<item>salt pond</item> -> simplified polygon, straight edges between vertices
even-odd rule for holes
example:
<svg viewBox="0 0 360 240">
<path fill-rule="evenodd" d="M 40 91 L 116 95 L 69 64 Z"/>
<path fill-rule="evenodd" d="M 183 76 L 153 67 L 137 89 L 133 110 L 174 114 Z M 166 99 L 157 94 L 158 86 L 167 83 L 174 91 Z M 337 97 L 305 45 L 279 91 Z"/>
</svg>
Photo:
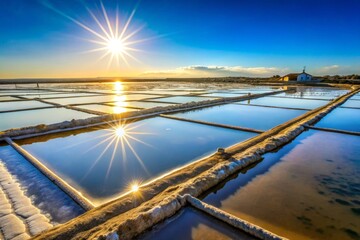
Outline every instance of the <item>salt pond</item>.
<svg viewBox="0 0 360 240">
<path fill-rule="evenodd" d="M 97 104 L 89 104 L 85 105 L 80 105 L 75 107 L 84 109 L 88 110 L 91 110 L 104 113 L 105 114 L 113 114 L 113 113 L 117 114 L 127 112 L 137 111 L 137 109 L 129 108 L 127 108 L 127 104 L 126 106 L 115 106 L 117 105 L 112 106 Z M 121 105 L 125 105 L 126 103 L 127 102 L 123 102 L 125 103 Z"/>
<path fill-rule="evenodd" d="M 132 107 L 143 108 L 147 108 L 160 107 L 172 105 L 171 103 L 167 103 L 153 102 L 137 101 L 128 101 L 130 102 L 126 102 L 127 106 Z"/>
<path fill-rule="evenodd" d="M 360 132 L 360 109 L 359 109 L 337 108 L 328 114 L 315 125 L 316 127 L 329 128 L 351 131 Z"/>
<path fill-rule="evenodd" d="M 322 100 L 303 99 L 289 98 L 283 98 L 267 97 L 264 97 L 260 98 L 243 101 L 239 102 L 241 103 L 248 104 L 260 105 L 273 106 L 279 107 L 298 108 L 309 109 L 309 110 L 317 108 L 327 104 L 330 101 Z"/>
<path fill-rule="evenodd" d="M 227 97 L 237 97 L 247 95 L 246 93 L 227 93 L 213 92 L 215 93 L 204 94 L 200 96 L 212 97 L 216 97 L 220 98 Z"/>
<path fill-rule="evenodd" d="M 73 119 L 83 119 L 97 116 L 79 111 L 62 108 L 48 108 L 50 109 L 45 109 L 22 111 L 16 112 L 0 113 L 0 131 L 1 131 L 13 128 L 18 128 L 31 126 L 35 126 L 41 124 L 51 124 L 66 121 L 70 121 Z"/>
<path fill-rule="evenodd" d="M 165 102 L 176 103 L 181 103 L 194 102 L 210 100 L 217 99 L 215 98 L 205 97 L 187 96 L 175 96 L 173 97 L 169 97 L 153 99 L 153 101 Z"/>
<path fill-rule="evenodd" d="M 45 140 L 39 139 L 26 140 L 18 143 L 33 155 L 89 198 L 96 204 L 102 203 L 113 197 L 130 189 L 130 185 L 135 181 L 139 182 L 145 182 L 178 167 L 201 158 L 215 151 L 217 147 L 226 147 L 257 135 L 252 133 L 233 130 L 156 117 L 128 124 L 122 127 L 104 129 L 63 137 L 49 138 Z"/>
<path fill-rule="evenodd" d="M 52 102 L 64 105 L 73 104 L 91 103 L 106 102 L 117 102 L 121 103 L 126 101 L 129 100 L 137 100 L 153 98 L 161 96 L 151 95 L 134 94 L 132 95 L 110 95 L 98 96 L 74 98 L 67 98 L 51 99 L 47 101 Z"/>
<path fill-rule="evenodd" d="M 359 219 L 360 209 L 360 163 L 359 159 L 360 153 L 360 141 L 358 136 L 310 130 L 302 134 L 292 142 L 276 152 L 265 154 L 262 162 L 247 171 L 242 173 L 215 189 L 204 197 L 204 201 L 243 219 L 265 228 L 279 235 L 292 239 L 360 239 L 360 223 Z"/>
<path fill-rule="evenodd" d="M 341 96 L 349 92 L 349 90 L 332 88 L 328 88 L 322 87 L 324 88 L 316 87 L 297 87 L 296 90 L 298 91 L 294 92 L 286 92 L 274 95 L 274 97 L 282 97 L 297 98 L 308 99 L 306 98 L 313 99 L 318 99 L 331 100 Z"/>
<path fill-rule="evenodd" d="M 48 107 L 52 107 L 52 105 L 46 104 L 41 102 L 35 101 L 29 100 L 31 101 L 24 101 L 6 102 L 0 102 L 0 112 L 3 111 L 17 110 L 35 108 Z"/>
<path fill-rule="evenodd" d="M 360 101 L 358 100 L 350 100 L 353 98 L 351 98 L 348 100 L 343 104 L 341 105 L 344 107 L 359 108 L 360 111 Z"/>
<path fill-rule="evenodd" d="M 294 110 L 273 108 L 242 105 L 232 104 L 225 104 L 227 105 L 216 106 L 208 108 L 204 108 L 196 110 L 174 114 L 174 116 L 190 119 L 198 120 L 217 123 L 243 127 L 252 128 L 260 130 L 267 130 L 276 126 L 291 119 L 301 115 L 307 111 L 301 110 Z M 265 117 L 270 116 L 272 117 Z"/>
</svg>

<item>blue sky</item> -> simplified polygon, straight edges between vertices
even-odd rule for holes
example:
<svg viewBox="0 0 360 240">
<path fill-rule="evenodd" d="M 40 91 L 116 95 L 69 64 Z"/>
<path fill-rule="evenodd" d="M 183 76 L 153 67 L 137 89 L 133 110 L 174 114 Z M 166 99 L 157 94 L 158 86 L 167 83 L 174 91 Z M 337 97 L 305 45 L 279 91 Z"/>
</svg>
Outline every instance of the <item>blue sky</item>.
<svg viewBox="0 0 360 240">
<path fill-rule="evenodd" d="M 119 12 L 120 30 L 123 28 L 132 11 L 136 8 L 136 12 L 125 35 L 142 28 L 126 41 L 135 43 L 130 46 L 138 51 L 128 51 L 136 60 L 126 55 L 124 60 L 109 62 L 109 56 L 99 59 L 107 50 L 88 52 L 100 46 L 92 41 L 100 39 L 74 22 L 73 19 L 101 34 L 101 30 L 89 13 L 88 8 L 99 20 L 103 26 L 107 27 L 99 0 L 12 0 L 0 2 L 0 78 L 41 77 L 87 77 L 110 76 L 149 77 L 250 76 L 268 76 L 302 70 L 303 65 L 307 66 L 308 72 L 315 74 L 343 74 L 360 73 L 360 16 L 358 12 L 360 1 L 356 0 L 305 0 L 301 1 L 287 0 L 240 0 L 236 1 L 188 0 L 144 0 L 140 1 L 126 0 L 102 0 L 103 4 L 114 30 L 116 12 Z"/>
</svg>

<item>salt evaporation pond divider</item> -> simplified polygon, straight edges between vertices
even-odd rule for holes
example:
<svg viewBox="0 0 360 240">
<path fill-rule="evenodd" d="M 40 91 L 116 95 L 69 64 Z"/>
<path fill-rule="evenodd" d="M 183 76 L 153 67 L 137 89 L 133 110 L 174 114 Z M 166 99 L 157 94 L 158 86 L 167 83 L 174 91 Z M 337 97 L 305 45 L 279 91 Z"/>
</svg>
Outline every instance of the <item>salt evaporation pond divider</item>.
<svg viewBox="0 0 360 240">
<path fill-rule="evenodd" d="M 152 99 L 152 101 L 162 102 L 173 103 L 181 103 L 196 102 L 209 100 L 213 100 L 217 98 L 210 97 L 206 97 L 188 96 L 175 96 L 173 97 L 164 97 L 160 98 Z"/>
<path fill-rule="evenodd" d="M 23 101 L 5 102 L 0 102 L 0 112 L 5 111 L 17 110 L 26 109 L 37 108 L 48 107 L 52 107 L 52 105 L 49 105 L 38 101 L 34 101 L 30 100 L 28 101 Z"/>
<path fill-rule="evenodd" d="M 205 108 L 184 112 L 174 114 L 170 115 L 183 118 L 203 121 L 235 126 L 243 127 L 261 130 L 267 130 L 287 121 L 303 114 L 307 111 L 303 110 L 291 110 L 285 109 L 271 108 L 243 105 L 231 104 L 223 105 Z"/>
<path fill-rule="evenodd" d="M 179 121 L 156 117 L 128 124 L 122 128 L 118 127 L 85 132 L 65 137 L 49 138 L 45 140 L 38 138 L 17 141 L 22 147 L 71 185 L 81 192 L 95 204 L 103 203 L 129 190 L 133 182 L 146 182 L 170 171 L 213 153 L 219 147 L 226 147 L 257 135 L 257 134 Z M 67 135 L 72 134 L 68 131 Z"/>
<path fill-rule="evenodd" d="M 256 238 L 228 225 L 227 224 L 191 207 L 186 207 L 178 212 L 176 215 L 155 226 L 149 231 L 138 237 L 141 240 L 153 239 L 160 240 L 166 240 L 170 239 L 175 240 L 191 239 L 195 240 L 206 239 L 241 239 L 245 240 L 256 239 Z"/>
<path fill-rule="evenodd" d="M 356 109 L 340 108 L 339 107 L 332 111 L 323 118 L 316 124 L 315 125 L 316 127 L 325 128 L 335 129 L 349 131 L 360 132 L 360 109 Z"/>
<path fill-rule="evenodd" d="M 258 98 L 249 100 L 241 101 L 240 103 L 259 105 L 270 106 L 282 107 L 289 108 L 300 108 L 307 109 L 311 110 L 325 105 L 329 103 L 329 101 L 325 100 L 320 100 L 302 99 L 284 98 L 264 97 L 260 97 L 262 98 Z"/>
<path fill-rule="evenodd" d="M 64 223 L 84 213 L 84 210 L 67 195 L 30 163 L 25 159 L 10 146 L 8 145 L 0 144 L 0 162 L 4 163 L 6 168 L 12 176 L 16 178 L 17 183 L 19 183 L 25 195 L 31 197 L 33 205 L 41 210 L 43 214 L 47 214 L 52 223 L 56 225 L 57 224 Z"/>
<path fill-rule="evenodd" d="M 13 128 L 18 128 L 31 126 L 35 126 L 41 124 L 50 124 L 57 123 L 65 121 L 70 121 L 73 119 L 83 119 L 96 116 L 91 114 L 86 113 L 79 111 L 72 110 L 64 108 L 49 108 L 47 109 L 29 110 L 16 112 L 0 113 L 0 131 L 2 131 Z"/>
<path fill-rule="evenodd" d="M 360 209 L 360 163 L 359 159 L 360 153 L 360 141 L 358 136 L 320 131 L 310 130 L 301 134 L 293 141 L 276 152 L 265 154 L 264 159 L 253 168 L 245 170 L 217 187 L 203 197 L 203 201 L 236 216 L 266 229 L 276 234 L 292 239 L 358 239 L 360 235 L 360 223 L 359 219 Z"/>
</svg>

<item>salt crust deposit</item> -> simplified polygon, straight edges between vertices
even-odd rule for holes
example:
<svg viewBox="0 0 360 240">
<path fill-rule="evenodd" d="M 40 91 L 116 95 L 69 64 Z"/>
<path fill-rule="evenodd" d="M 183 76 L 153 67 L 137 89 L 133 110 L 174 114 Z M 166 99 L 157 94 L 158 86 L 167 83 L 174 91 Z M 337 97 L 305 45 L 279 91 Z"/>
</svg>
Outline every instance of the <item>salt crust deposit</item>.
<svg viewBox="0 0 360 240">
<path fill-rule="evenodd" d="M 18 182 L 7 170 L 4 164 L 0 161 L 0 230 L 5 240 L 22 239 L 27 239 L 34 235 L 38 234 L 52 227 L 48 218 L 41 213 L 39 209 L 34 206 L 29 198 L 25 196 Z"/>
<path fill-rule="evenodd" d="M 139 192 L 128 195 L 96 208 L 81 216 L 36 237 L 33 239 L 106 239 L 109 234 L 116 232 L 120 239 L 132 239 L 139 234 L 156 224 L 173 215 L 180 209 L 188 203 L 183 196 L 187 194 L 196 197 L 238 171 L 247 166 L 261 160 L 261 155 L 282 146 L 293 139 L 305 130 L 304 125 L 311 125 L 318 121 L 329 112 L 344 102 L 351 96 L 360 91 L 356 90 L 337 99 L 322 107 L 317 108 L 251 139 L 226 149 L 226 152 L 222 154 L 216 154 L 208 158 L 190 165 L 175 172 L 147 186 L 142 187 Z"/>
<path fill-rule="evenodd" d="M 64 180 L 58 176 L 53 172 L 37 159 L 34 157 L 20 146 L 14 142 L 9 138 L 5 138 L 6 142 L 25 158 L 33 165 L 43 174 L 63 191 L 77 203 L 83 208 L 83 209 L 88 210 L 92 209 L 94 206 L 91 201 L 81 195 L 82 194 L 70 185 Z"/>
<path fill-rule="evenodd" d="M 83 213 L 85 211 L 66 194 L 29 162 L 25 159 L 10 146 L 2 146 L 0 153 L 0 157 L 5 165 L 9 173 L 15 177 L 23 190 L 25 195 L 31 199 L 33 204 L 43 212 L 50 219 L 52 224 L 55 225 L 65 222 Z"/>
</svg>

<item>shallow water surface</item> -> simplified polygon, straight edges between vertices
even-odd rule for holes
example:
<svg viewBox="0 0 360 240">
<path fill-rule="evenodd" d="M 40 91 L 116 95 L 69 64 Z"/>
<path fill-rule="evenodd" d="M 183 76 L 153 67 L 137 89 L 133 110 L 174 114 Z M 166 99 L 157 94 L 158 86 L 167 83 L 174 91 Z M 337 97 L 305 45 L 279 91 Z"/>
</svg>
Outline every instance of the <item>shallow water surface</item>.
<svg viewBox="0 0 360 240">
<path fill-rule="evenodd" d="M 145 233 L 137 239 L 145 240 L 147 239 L 166 240 L 170 239 L 175 240 L 210 240 L 241 239 L 245 240 L 256 239 L 243 232 L 232 227 L 201 212 L 190 207 L 187 207 L 168 220 L 155 226 L 150 231 Z"/>
<path fill-rule="evenodd" d="M 23 101 L 5 102 L 0 102 L 0 112 L 3 111 L 15 110 L 26 109 L 44 107 L 52 107 L 52 105 L 46 104 L 41 102 L 35 101 L 29 100 L 31 101 Z"/>
<path fill-rule="evenodd" d="M 97 96 L 87 97 L 71 98 L 67 98 L 51 99 L 47 101 L 52 102 L 64 105 L 73 104 L 91 103 L 106 102 L 111 102 L 122 103 L 128 100 L 136 100 L 147 99 L 156 97 L 160 97 L 159 96 L 151 95 L 132 94 L 128 95 L 109 95 Z"/>
<path fill-rule="evenodd" d="M 350 98 L 356 100 L 360 100 L 360 93 L 358 93 L 354 95 Z"/>
<path fill-rule="evenodd" d="M 70 121 L 73 119 L 83 119 L 97 116 L 79 111 L 62 108 L 51 108 L 49 109 L 45 109 L 33 110 L 14 112 L 4 113 L 0 113 L 0 131 L 6 130 L 12 128 L 18 128 L 31 126 L 35 126 L 41 124 L 50 124 L 57 123 L 65 121 Z"/>
<path fill-rule="evenodd" d="M 153 99 L 153 101 L 165 102 L 176 103 L 181 103 L 196 102 L 209 100 L 213 100 L 217 98 L 204 97 L 188 96 L 175 96 L 173 97 L 167 97 L 163 98 Z"/>
<path fill-rule="evenodd" d="M 254 94 L 259 94 L 271 92 L 277 91 L 282 89 L 259 89 L 249 88 L 247 89 L 237 89 L 232 91 L 232 93 L 245 94 L 249 94 L 247 93 Z"/>
<path fill-rule="evenodd" d="M 78 97 L 94 96 L 98 96 L 100 94 L 82 93 L 74 93 L 68 92 L 70 93 L 64 93 L 42 94 L 36 95 L 38 94 L 28 95 L 27 95 L 22 96 L 28 99 L 39 98 L 45 99 L 48 98 L 55 98 Z"/>
<path fill-rule="evenodd" d="M 272 96 L 277 97 L 282 97 L 297 98 L 301 98 L 305 99 L 309 98 L 318 99 L 331 100 L 341 96 L 345 94 L 350 91 L 346 90 L 333 88 L 324 88 L 312 87 L 308 87 L 302 88 L 304 87 L 296 87 L 297 91 L 295 92 L 286 92 L 274 95 Z"/>
<path fill-rule="evenodd" d="M 315 125 L 316 127 L 329 128 L 351 131 L 360 132 L 360 109 L 356 109 L 340 108 L 339 107 L 329 113 L 316 124 Z"/>
<path fill-rule="evenodd" d="M 360 235 L 360 163 L 359 159 L 360 153 L 360 141 L 358 136 L 311 130 L 302 134 L 292 142 L 276 152 L 265 154 L 263 161 L 253 168 L 239 175 L 211 193 L 204 197 L 204 201 L 232 214 L 262 227 L 282 236 L 292 239 L 359 239 Z"/>
<path fill-rule="evenodd" d="M 124 102 L 124 104 L 122 104 L 126 106 L 119 106 L 113 105 L 115 106 L 110 106 L 98 104 L 96 104 L 80 105 L 75 107 L 79 108 L 96 111 L 98 112 L 102 112 L 105 114 L 117 114 L 127 112 L 137 111 L 137 109 L 129 108 L 126 107 L 129 105 L 125 104 L 128 102 Z"/>
<path fill-rule="evenodd" d="M 153 118 L 131 123 L 121 127 L 92 131 L 69 136 L 37 141 L 39 139 L 28 140 L 19 143 L 28 151 L 66 180 L 72 185 L 81 191 L 95 202 L 95 204 L 106 201 L 120 193 L 130 190 L 130 186 L 134 181 L 145 182 L 169 171 L 205 156 L 213 152 L 219 147 L 225 147 L 255 136 L 257 134 L 221 128 L 161 118 Z"/>
<path fill-rule="evenodd" d="M 352 98 L 351 98 L 348 100 L 343 104 L 340 106 L 346 107 L 359 108 L 360 111 L 360 101 L 358 100 L 352 100 Z"/>
<path fill-rule="evenodd" d="M 301 110 L 294 110 L 273 108 L 242 105 L 232 104 L 227 104 L 225 105 L 215 106 L 213 107 L 174 114 L 174 116 L 182 117 L 183 118 L 199 120 L 229 125 L 258 129 L 259 130 L 267 130 L 287 121 L 291 119 L 301 115 L 307 111 Z M 266 122 L 264 119 L 265 116 L 272 116 L 266 118 Z"/>
<path fill-rule="evenodd" d="M 329 103 L 329 101 L 323 100 L 302 99 L 290 98 L 284 98 L 266 97 L 262 97 L 260 98 L 243 101 L 239 102 L 241 103 L 248 104 L 272 106 L 281 107 L 298 108 L 307 109 L 311 110 L 327 104 Z"/>
<path fill-rule="evenodd" d="M 243 96 L 248 94 L 244 93 L 230 93 L 232 92 L 227 93 L 213 92 L 215 93 L 204 94 L 201 96 L 212 97 L 216 97 L 220 98 L 229 97 L 238 97 Z"/>
<path fill-rule="evenodd" d="M 168 103 L 153 102 L 137 101 L 128 101 L 130 102 L 126 102 L 126 106 L 140 108 L 146 108 L 161 107 L 173 105 L 174 104 Z"/>
<path fill-rule="evenodd" d="M 14 101 L 19 100 L 19 98 L 8 96 L 0 96 L 0 101 L 13 101 L 16 100 Z"/>
</svg>

